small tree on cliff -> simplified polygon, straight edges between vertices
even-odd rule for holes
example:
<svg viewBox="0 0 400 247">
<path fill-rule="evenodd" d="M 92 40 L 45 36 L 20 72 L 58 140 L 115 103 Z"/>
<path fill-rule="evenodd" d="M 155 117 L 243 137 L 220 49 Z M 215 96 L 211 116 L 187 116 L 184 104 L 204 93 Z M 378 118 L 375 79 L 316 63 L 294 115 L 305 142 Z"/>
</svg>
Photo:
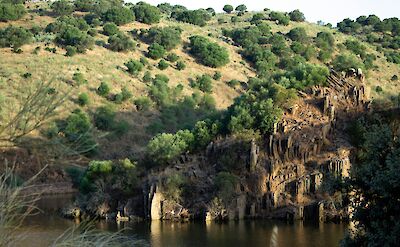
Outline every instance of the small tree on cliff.
<svg viewBox="0 0 400 247">
<path fill-rule="evenodd" d="M 232 5 L 225 5 L 223 8 L 223 9 L 226 13 L 230 14 L 234 9 Z"/>
</svg>

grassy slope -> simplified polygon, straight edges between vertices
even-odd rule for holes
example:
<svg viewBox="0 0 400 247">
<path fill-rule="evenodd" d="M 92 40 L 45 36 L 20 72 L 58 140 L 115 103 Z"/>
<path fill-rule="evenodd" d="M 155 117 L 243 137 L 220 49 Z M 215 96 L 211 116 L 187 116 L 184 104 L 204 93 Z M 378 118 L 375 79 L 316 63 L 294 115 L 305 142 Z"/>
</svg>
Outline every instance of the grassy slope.
<svg viewBox="0 0 400 247">
<path fill-rule="evenodd" d="M 58 47 L 56 55 L 44 50 L 45 44 L 44 42 L 30 44 L 22 47 L 23 53 L 19 54 L 14 53 L 9 49 L 0 49 L 0 81 L 6 93 L 16 85 L 24 85 L 27 81 L 21 75 L 27 72 L 32 73 L 32 80 L 53 80 L 58 87 L 65 88 L 71 88 L 68 82 L 72 80 L 72 75 L 78 71 L 82 73 L 88 81 L 87 85 L 72 88 L 71 99 L 61 114 L 66 114 L 77 106 L 74 101 L 80 92 L 87 92 L 90 96 L 91 103 L 86 107 L 89 112 L 94 111 L 96 107 L 106 104 L 107 100 L 97 95 L 95 91 L 101 81 L 105 81 L 112 85 L 112 93 L 118 93 L 122 87 L 126 86 L 136 97 L 146 95 L 146 85 L 141 81 L 144 71 L 137 77 L 133 77 L 124 71 L 124 63 L 130 59 L 138 59 L 145 54 L 148 46 L 144 43 L 137 41 L 140 45 L 134 52 L 120 53 L 114 52 L 98 46 L 84 54 L 79 54 L 72 57 L 64 57 L 65 51 Z M 216 71 L 220 71 L 223 76 L 221 80 L 214 83 L 213 95 L 216 100 L 218 109 L 226 109 L 240 93 L 240 89 L 232 89 L 224 83 L 232 79 L 245 81 L 255 73 L 248 64 L 240 61 L 244 61 L 239 54 L 239 48 L 229 45 L 218 38 L 221 34 L 221 29 L 239 27 L 249 25 L 249 22 L 240 22 L 234 25 L 230 23 L 230 15 L 217 14 L 206 27 L 201 27 L 167 20 L 163 20 L 157 25 L 161 26 L 178 25 L 184 30 L 183 37 L 185 43 L 188 37 L 195 34 L 206 36 L 211 33 L 211 39 L 228 49 L 231 62 L 226 66 L 220 69 L 213 69 L 196 63 L 193 58 L 186 53 L 182 46 L 174 50 L 185 62 L 188 67 L 183 71 L 179 71 L 170 66 L 167 70 L 161 71 L 155 67 L 158 61 L 148 59 L 154 67 L 151 71 L 153 76 L 158 73 L 166 74 L 170 79 L 170 85 L 176 85 L 180 83 L 184 85 L 184 94 L 191 94 L 193 91 L 188 84 L 188 79 L 206 73 L 211 75 Z M 157 111 L 143 112 L 137 112 L 134 106 L 131 100 L 121 105 L 115 105 L 118 111 L 118 118 L 128 121 L 131 126 L 130 131 L 120 139 L 112 139 L 102 143 L 103 149 L 107 151 L 107 155 L 101 155 L 101 158 L 108 158 L 125 157 L 133 153 L 140 152 L 151 136 L 145 132 L 145 128 L 150 121 L 157 117 Z M 367 85 L 374 89 L 379 84 L 383 89 L 383 93 L 377 94 L 375 90 L 371 90 L 371 97 L 383 99 L 400 92 L 398 83 L 389 81 L 394 74 L 400 75 L 400 66 L 386 62 L 382 53 L 376 52 L 373 46 L 366 44 L 371 54 L 372 51 L 378 58 L 375 64 L 379 67 L 370 72 L 367 78 Z M 291 29 L 298 26 L 305 27 L 309 36 L 314 37 L 321 31 L 329 31 L 334 33 L 337 43 L 341 43 L 350 37 L 328 28 L 309 23 L 299 23 L 291 22 L 289 26 L 281 26 L 268 21 L 274 32 L 286 33 Z M 28 27 L 35 25 L 45 26 L 55 20 L 47 16 L 39 16 L 34 13 L 29 13 L 23 19 L 10 24 Z M 135 22 L 119 28 L 124 31 L 129 31 L 135 28 L 148 28 L 148 25 Z M 33 49 L 38 46 L 42 48 L 38 55 L 32 54 Z M 228 21 L 224 24 L 218 24 L 217 20 L 222 17 Z M 251 12 L 240 18 L 245 21 L 250 18 Z M 95 39 L 107 40 L 105 36 L 99 34 Z M 1 28 L 11 23 L 0 23 Z M 338 50 L 335 52 L 346 52 Z M 314 62 L 319 63 L 316 59 Z"/>
</svg>

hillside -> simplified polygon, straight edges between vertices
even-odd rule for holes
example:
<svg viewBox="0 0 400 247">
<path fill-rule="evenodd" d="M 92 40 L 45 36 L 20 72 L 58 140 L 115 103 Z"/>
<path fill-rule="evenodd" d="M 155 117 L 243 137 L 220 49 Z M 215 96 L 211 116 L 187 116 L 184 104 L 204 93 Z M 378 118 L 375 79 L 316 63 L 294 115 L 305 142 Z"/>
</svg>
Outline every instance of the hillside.
<svg viewBox="0 0 400 247">
<path fill-rule="evenodd" d="M 266 9 L 262 12 L 248 12 L 244 5 L 224 9 L 226 13 L 217 13 L 212 9 L 189 10 L 182 6 L 163 4 L 156 7 L 145 3 L 127 4 L 111 0 L 91 1 L 87 0 L 23 3 L 18 1 L 0 0 L 0 6 L 5 10 L 0 17 L 0 60 L 1 114 L 0 136 L 3 160 L 14 160 L 21 180 L 27 179 L 48 164 L 49 168 L 40 177 L 40 183 L 71 182 L 84 196 L 77 206 L 86 213 L 102 217 L 114 215 L 122 204 L 126 216 L 157 219 L 190 218 L 230 219 L 247 217 L 312 218 L 317 210 L 320 218 L 339 219 L 348 216 L 341 200 L 340 182 L 347 176 L 350 163 L 356 159 L 352 128 L 356 117 L 363 119 L 377 109 L 389 111 L 400 104 L 399 20 L 395 18 L 381 20 L 373 15 L 339 23 L 337 28 L 309 23 L 298 9 L 285 14 Z M 362 127 L 353 131 L 361 141 L 368 138 Z M 179 215 L 169 215 L 170 208 L 180 208 Z"/>
</svg>

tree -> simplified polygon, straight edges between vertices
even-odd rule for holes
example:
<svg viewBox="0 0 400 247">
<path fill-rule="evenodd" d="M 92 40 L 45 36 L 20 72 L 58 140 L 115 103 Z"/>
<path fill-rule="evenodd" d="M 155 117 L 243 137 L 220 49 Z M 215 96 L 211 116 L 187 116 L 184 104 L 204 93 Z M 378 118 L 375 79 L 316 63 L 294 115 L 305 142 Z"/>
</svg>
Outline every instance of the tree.
<svg viewBox="0 0 400 247">
<path fill-rule="evenodd" d="M 148 57 L 152 58 L 153 59 L 159 59 L 165 56 L 166 51 L 163 46 L 162 46 L 157 43 L 152 43 L 148 48 L 148 54 L 147 52 Z"/>
<path fill-rule="evenodd" d="M 88 104 L 89 102 L 89 97 L 87 93 L 81 93 L 78 97 L 77 101 L 79 105 L 84 106 Z"/>
<path fill-rule="evenodd" d="M 4 2 L 0 2 L 0 22 L 11 21 L 17 20 L 23 17 L 26 13 L 26 12 L 25 8 L 23 4 L 15 4 Z"/>
<path fill-rule="evenodd" d="M 243 4 L 239 5 L 235 8 L 235 11 L 240 12 L 245 12 L 247 10 L 247 6 Z"/>
<path fill-rule="evenodd" d="M 196 10 L 192 10 L 194 11 L 189 10 L 185 11 L 181 11 L 174 13 L 173 14 L 176 20 L 179 21 L 196 25 L 201 26 L 205 26 L 207 22 L 211 19 L 211 16 L 209 12 L 203 9 L 200 9 Z"/>
<path fill-rule="evenodd" d="M 168 68 L 169 66 L 169 64 L 163 59 L 161 59 L 158 64 L 159 65 L 157 65 L 160 70 L 164 70 Z"/>
<path fill-rule="evenodd" d="M 108 47 L 110 50 L 119 52 L 122 51 L 127 51 L 134 50 L 136 45 L 128 36 L 120 32 L 116 34 L 109 37 L 108 42 L 109 43 Z"/>
<path fill-rule="evenodd" d="M 272 21 L 276 21 L 279 24 L 287 26 L 289 24 L 290 18 L 284 14 L 282 13 L 273 11 L 273 12 L 270 13 L 270 18 Z"/>
<path fill-rule="evenodd" d="M 400 146 L 398 132 L 390 128 L 389 124 L 380 123 L 384 120 L 364 123 L 362 130 L 356 138 L 360 141 L 358 147 L 358 163 L 352 166 L 350 174 L 350 178 L 347 182 L 347 190 L 352 193 L 351 200 L 351 204 L 354 208 L 354 212 L 352 220 L 356 221 L 353 237 L 349 236 L 343 244 L 346 246 L 397 246 L 400 240 L 400 207 L 398 203 L 400 199 L 399 191 L 400 189 L 400 176 L 398 176 L 400 169 Z"/>
<path fill-rule="evenodd" d="M 70 15 L 74 10 L 74 6 L 69 2 L 65 0 L 56 0 L 51 6 L 52 9 L 55 14 L 59 16 Z"/>
<path fill-rule="evenodd" d="M 131 60 L 129 61 L 124 64 L 127 68 L 127 70 L 130 74 L 135 75 L 137 75 L 141 70 L 142 72 L 143 66 L 143 64 L 141 62 L 133 60 Z"/>
<path fill-rule="evenodd" d="M 178 61 L 176 64 L 176 68 L 181 71 L 182 69 L 183 71 L 186 67 L 186 64 L 182 61 Z"/>
<path fill-rule="evenodd" d="M 299 10 L 297 9 L 289 13 L 290 20 L 292 21 L 301 22 L 305 21 L 305 17 L 303 13 Z"/>
<path fill-rule="evenodd" d="M 132 11 L 125 7 L 119 6 L 114 6 L 107 10 L 102 16 L 103 21 L 108 22 L 112 22 L 116 24 L 117 25 L 122 25 L 126 24 L 135 20 L 135 16 Z"/>
<path fill-rule="evenodd" d="M 95 125 L 98 129 L 103 130 L 111 130 L 114 128 L 115 124 L 115 114 L 116 116 L 114 109 L 109 105 L 105 106 L 98 107 L 94 115 L 94 119 Z"/>
<path fill-rule="evenodd" d="M 97 94 L 101 96 L 103 96 L 103 97 L 108 95 L 110 91 L 110 89 L 109 85 L 105 82 L 101 82 L 100 86 L 97 89 Z"/>
<path fill-rule="evenodd" d="M 350 55 L 343 54 L 341 55 L 336 56 L 332 63 L 333 66 L 335 70 L 340 71 L 346 71 L 352 68 L 356 69 L 359 68 L 363 68 L 363 66 L 359 59 L 354 55 L 350 54 Z"/>
<path fill-rule="evenodd" d="M 68 46 L 72 46 L 76 47 L 78 53 L 84 53 L 87 49 L 91 49 L 94 45 L 94 41 L 92 37 L 81 31 L 77 28 L 73 26 L 67 25 L 56 37 L 55 41 L 60 45 L 64 46 L 64 47 Z"/>
<path fill-rule="evenodd" d="M 180 28 L 176 27 L 152 27 L 143 36 L 147 43 L 157 43 L 162 46 L 168 51 L 173 49 L 177 47 L 181 42 L 181 35 L 182 31 Z"/>
<path fill-rule="evenodd" d="M 172 134 L 163 133 L 157 135 L 151 140 L 147 146 L 147 153 L 150 158 L 155 162 L 160 165 L 164 163 L 168 163 L 177 157 L 186 150 L 190 146 L 186 142 L 180 135 L 176 135 Z"/>
<path fill-rule="evenodd" d="M 160 10 L 156 7 L 149 4 L 142 2 L 138 2 L 132 9 L 135 14 L 136 20 L 140 22 L 148 24 L 157 23 L 159 22 L 161 18 L 161 14 Z"/>
<path fill-rule="evenodd" d="M 191 54 L 195 56 L 198 60 L 198 61 L 207 66 L 217 68 L 226 65 L 229 61 L 229 55 L 226 48 L 220 46 L 216 43 L 210 42 L 207 38 L 200 36 L 193 36 L 189 38 L 190 42 L 190 50 Z"/>
<path fill-rule="evenodd" d="M 308 37 L 306 31 L 303 27 L 297 27 L 292 29 L 291 29 L 289 33 L 288 32 L 288 36 L 291 40 L 296 41 L 303 43 L 307 41 L 308 39 Z"/>
<path fill-rule="evenodd" d="M 234 9 L 232 5 L 225 5 L 223 8 L 223 9 L 226 13 L 230 14 Z"/>
</svg>

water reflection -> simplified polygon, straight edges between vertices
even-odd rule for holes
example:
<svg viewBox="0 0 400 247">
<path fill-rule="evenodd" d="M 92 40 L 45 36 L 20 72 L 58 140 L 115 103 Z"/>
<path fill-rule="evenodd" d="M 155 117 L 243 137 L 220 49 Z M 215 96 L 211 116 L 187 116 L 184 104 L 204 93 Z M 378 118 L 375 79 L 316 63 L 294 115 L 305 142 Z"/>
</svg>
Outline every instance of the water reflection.
<svg viewBox="0 0 400 247">
<path fill-rule="evenodd" d="M 125 233 L 138 239 L 143 239 L 152 246 L 157 247 L 179 246 L 202 247 L 212 246 L 225 247 L 240 246 L 263 247 L 268 246 L 275 247 L 296 246 L 300 247 L 307 246 L 323 246 L 330 247 L 337 246 L 346 229 L 346 224 L 309 224 L 301 222 L 289 223 L 263 220 L 231 222 L 223 223 L 204 222 L 188 223 L 166 222 L 156 221 L 139 223 L 107 221 L 96 221 L 96 228 L 105 231 L 117 231 L 122 229 L 129 228 Z M 57 197 L 55 200 L 47 199 L 40 204 L 45 213 L 41 215 L 29 218 L 26 223 L 24 230 L 29 231 L 26 240 L 21 242 L 20 246 L 45 246 L 52 242 L 56 237 L 68 228 L 72 226 L 75 222 L 61 218 L 56 214 L 56 209 L 65 205 L 66 202 Z"/>
</svg>

